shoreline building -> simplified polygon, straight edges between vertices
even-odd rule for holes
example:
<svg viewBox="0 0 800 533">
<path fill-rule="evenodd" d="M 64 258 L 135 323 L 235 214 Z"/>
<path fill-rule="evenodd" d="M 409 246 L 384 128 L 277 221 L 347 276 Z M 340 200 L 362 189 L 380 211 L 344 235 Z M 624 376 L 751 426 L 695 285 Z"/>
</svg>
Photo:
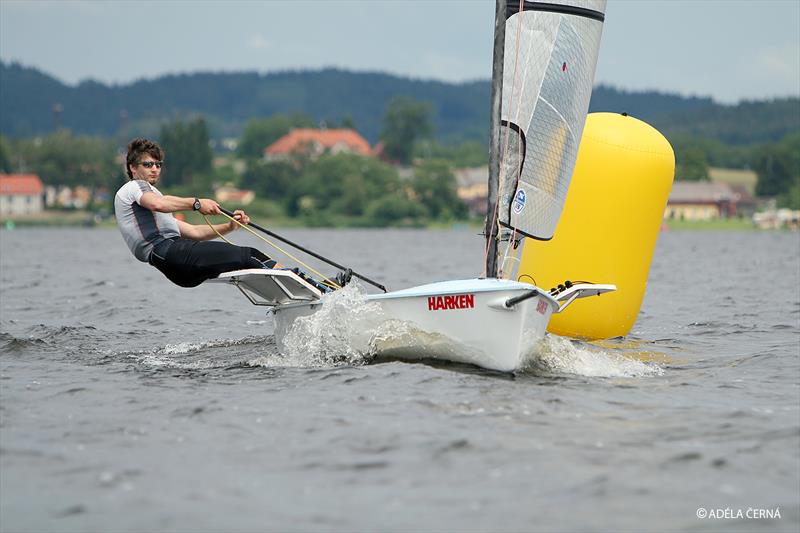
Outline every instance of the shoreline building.
<svg viewBox="0 0 800 533">
<path fill-rule="evenodd" d="M 664 219 L 693 220 L 708 220 L 734 217 L 738 215 L 738 204 L 740 197 L 728 183 L 700 181 L 674 181 L 664 215 Z"/>
<path fill-rule="evenodd" d="M 44 207 L 44 186 L 38 175 L 32 174 L 0 174 L 0 216 L 11 216 L 30 215 L 40 213 Z"/>
<path fill-rule="evenodd" d="M 269 161 L 286 159 L 292 155 L 303 155 L 315 159 L 326 153 L 336 154 L 341 153 L 352 153 L 364 156 L 371 156 L 372 152 L 369 144 L 359 133 L 351 129 L 324 129 L 298 128 L 292 130 L 288 133 L 264 149 L 264 159 Z"/>
<path fill-rule="evenodd" d="M 470 213 L 473 217 L 485 216 L 487 211 L 488 183 L 488 165 L 478 167 L 453 169 L 453 174 L 456 180 L 457 186 L 457 195 L 467 206 Z"/>
</svg>

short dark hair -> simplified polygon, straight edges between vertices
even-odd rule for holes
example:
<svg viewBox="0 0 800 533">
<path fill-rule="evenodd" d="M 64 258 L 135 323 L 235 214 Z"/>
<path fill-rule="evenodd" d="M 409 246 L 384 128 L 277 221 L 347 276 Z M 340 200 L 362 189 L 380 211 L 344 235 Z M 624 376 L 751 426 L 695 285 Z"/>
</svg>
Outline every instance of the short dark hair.
<svg viewBox="0 0 800 533">
<path fill-rule="evenodd" d="M 133 175 L 130 168 L 131 165 L 139 164 L 140 160 L 143 155 L 147 154 L 159 161 L 163 161 L 164 157 L 164 151 L 156 142 L 143 138 L 135 138 L 127 145 L 126 170 L 129 180 L 133 180 Z"/>
</svg>

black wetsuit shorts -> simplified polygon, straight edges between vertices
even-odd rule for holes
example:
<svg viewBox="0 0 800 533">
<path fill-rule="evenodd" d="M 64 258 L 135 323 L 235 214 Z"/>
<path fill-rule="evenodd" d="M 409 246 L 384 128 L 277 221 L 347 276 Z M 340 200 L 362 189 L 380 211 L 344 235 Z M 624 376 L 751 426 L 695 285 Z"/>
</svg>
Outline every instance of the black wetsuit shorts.
<svg viewBox="0 0 800 533">
<path fill-rule="evenodd" d="M 195 241 L 182 238 L 173 238 L 161 242 L 153 248 L 149 262 L 166 276 L 172 282 L 182 287 L 195 287 L 204 281 L 215 277 L 224 272 L 243 269 L 273 267 L 276 263 L 260 251 L 251 247 L 242 247 L 219 241 Z"/>
</svg>

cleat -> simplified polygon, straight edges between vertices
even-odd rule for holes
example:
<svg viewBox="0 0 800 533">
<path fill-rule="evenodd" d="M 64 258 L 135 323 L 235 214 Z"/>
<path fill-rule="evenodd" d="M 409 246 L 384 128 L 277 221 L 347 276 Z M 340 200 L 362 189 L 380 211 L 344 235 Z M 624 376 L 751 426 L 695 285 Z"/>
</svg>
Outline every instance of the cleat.
<svg viewBox="0 0 800 533">
<path fill-rule="evenodd" d="M 340 272 L 335 276 L 334 281 L 341 287 L 343 287 L 352 280 L 352 269 L 348 268 L 341 272 Z"/>
</svg>

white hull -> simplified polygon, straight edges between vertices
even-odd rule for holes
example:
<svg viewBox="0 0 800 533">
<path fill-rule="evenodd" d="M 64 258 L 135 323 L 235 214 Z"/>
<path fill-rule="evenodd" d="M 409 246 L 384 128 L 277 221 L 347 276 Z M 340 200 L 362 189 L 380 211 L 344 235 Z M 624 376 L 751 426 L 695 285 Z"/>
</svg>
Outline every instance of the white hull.
<svg viewBox="0 0 800 533">
<path fill-rule="evenodd" d="M 533 352 L 544 335 L 551 316 L 559 307 L 558 302 L 547 293 L 529 284 L 497 279 L 476 279 L 442 282 L 384 294 L 365 296 L 366 302 L 379 304 L 378 327 L 372 327 L 353 342 L 368 349 L 369 355 L 411 360 L 430 358 L 471 364 L 498 371 L 513 371 L 519 369 Z M 275 338 L 279 348 L 283 349 L 283 340 L 299 317 L 313 314 L 324 305 L 319 302 L 281 304 L 274 308 L 275 322 Z M 529 294 L 537 290 L 536 295 L 509 307 L 505 303 L 512 298 Z"/>
<path fill-rule="evenodd" d="M 302 317 L 320 318 L 331 323 L 317 324 L 325 331 L 347 330 L 347 350 L 354 350 L 364 356 L 387 357 L 410 360 L 431 358 L 476 365 L 488 369 L 508 372 L 520 369 L 535 352 L 553 313 L 562 311 L 576 299 L 616 290 L 614 285 L 581 284 L 561 286 L 555 296 L 531 284 L 493 278 L 447 281 L 381 294 L 365 295 L 359 303 L 365 306 L 357 318 L 337 316 L 314 315 L 325 308 L 326 300 L 317 289 L 290 271 L 280 270 L 250 269 L 224 273 L 210 282 L 233 284 L 254 304 L 272 307 L 275 319 L 275 339 L 280 351 L 287 353 L 288 337 L 303 349 L 309 340 L 307 336 L 319 334 L 320 329 L 308 331 L 298 327 L 307 323 Z M 332 298 L 345 293 L 334 293 Z"/>
</svg>

